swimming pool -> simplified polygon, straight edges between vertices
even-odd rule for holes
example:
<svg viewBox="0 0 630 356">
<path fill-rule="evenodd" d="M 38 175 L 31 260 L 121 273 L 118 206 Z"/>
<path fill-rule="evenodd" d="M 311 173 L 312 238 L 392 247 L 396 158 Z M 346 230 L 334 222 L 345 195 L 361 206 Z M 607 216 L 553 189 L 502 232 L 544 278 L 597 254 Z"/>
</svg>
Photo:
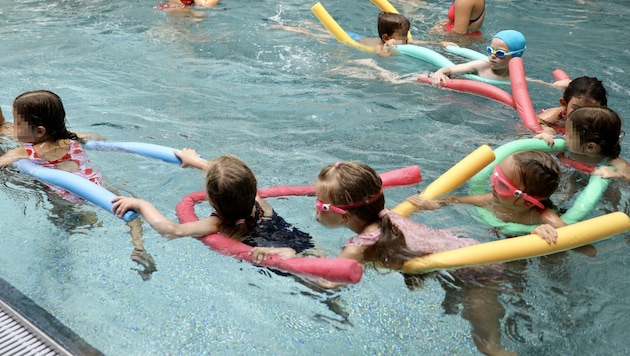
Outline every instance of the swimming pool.
<svg viewBox="0 0 630 356">
<path fill-rule="evenodd" d="M 335 70 L 349 60 L 371 57 L 352 48 L 286 32 L 265 30 L 268 25 L 317 21 L 309 10 L 314 2 L 223 2 L 199 22 L 173 17 L 153 8 L 153 2 L 0 0 L 0 32 L 3 46 L 0 106 L 10 122 L 12 98 L 27 90 L 48 89 L 62 96 L 71 130 L 98 133 L 114 141 L 141 141 L 176 147 L 193 147 L 206 157 L 233 152 L 249 163 L 262 186 L 312 184 L 321 167 L 338 160 L 359 160 L 382 172 L 413 164 L 420 164 L 425 182 L 417 186 L 387 190 L 388 206 L 393 206 L 421 188 L 482 143 L 495 146 L 526 134 L 513 110 L 483 98 L 412 84 L 393 85 L 377 79 L 358 79 Z M 0 255 L 0 275 L 106 355 L 287 354 L 310 353 L 471 355 L 477 352 L 457 302 L 446 313 L 441 304 L 446 294 L 437 280 L 429 280 L 419 290 L 409 291 L 398 274 L 381 274 L 368 270 L 360 284 L 326 293 L 294 278 L 283 277 L 213 252 L 191 238 L 167 242 L 145 224 L 145 246 L 157 263 L 158 271 L 145 283 L 134 271 L 127 227 L 111 215 L 94 207 L 103 226 L 71 233 L 48 221 L 52 205 L 36 183 L 10 170 L 3 170 L 2 206 L 3 240 Z M 535 260 L 517 266 L 513 275 L 523 279 L 500 297 L 506 314 L 500 322 L 504 347 L 525 354 L 596 354 L 605 346 L 608 354 L 626 353 L 628 278 L 628 235 L 598 242 L 599 256 L 590 258 L 571 252 L 558 259 Z M 609 105 L 627 119 L 630 115 L 627 39 L 623 22 L 630 9 L 623 1 L 559 1 L 550 2 L 489 1 L 484 29 L 487 35 L 509 27 L 522 31 L 529 41 L 524 64 L 529 77 L 551 80 L 551 71 L 560 66 L 571 76 L 590 75 L 603 80 L 609 92 Z M 199 172 L 129 154 L 90 152 L 91 159 L 101 168 L 110 185 L 152 202 L 174 219 L 174 207 L 185 194 L 202 189 L 203 176 Z M 352 232 L 322 228 L 313 218 L 312 198 L 271 199 L 279 214 L 316 237 L 318 245 L 336 251 Z M 373 35 L 378 9 L 368 1 L 335 2 L 323 3 L 334 18 L 347 30 Z M 488 242 L 495 236 L 472 219 L 468 208 L 458 207 L 415 215 L 414 219 L 435 227 L 464 227 L 468 235 Z M 392 4 L 411 18 L 414 36 L 419 39 L 446 10 L 447 2 L 421 1 Z M 629 213 L 627 184 L 615 182 L 597 214 L 618 210 Z M 560 91 L 533 84 L 529 89 L 536 109 L 556 106 Z M 402 73 L 432 69 L 410 58 L 376 59 L 382 66 Z M 621 155 L 630 158 L 630 142 L 625 138 Z"/>
</svg>

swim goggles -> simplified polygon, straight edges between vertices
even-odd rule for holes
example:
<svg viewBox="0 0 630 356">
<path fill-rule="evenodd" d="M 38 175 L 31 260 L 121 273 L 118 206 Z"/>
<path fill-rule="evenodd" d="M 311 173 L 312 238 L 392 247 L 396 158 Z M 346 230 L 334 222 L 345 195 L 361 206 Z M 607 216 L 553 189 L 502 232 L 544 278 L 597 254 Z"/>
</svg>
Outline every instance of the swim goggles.
<svg viewBox="0 0 630 356">
<path fill-rule="evenodd" d="M 523 49 L 519 49 L 521 50 L 507 52 L 503 50 L 496 50 L 492 47 L 491 46 L 487 46 L 487 54 L 490 55 L 495 55 L 497 58 L 502 59 L 509 55 L 517 54 L 522 52 L 525 50 Z"/>
<path fill-rule="evenodd" d="M 539 208 L 544 210 L 544 206 L 540 201 L 546 199 L 541 197 L 536 197 L 529 195 L 521 190 L 517 189 L 513 184 L 503 173 L 500 169 L 498 164 L 496 165 L 490 178 L 494 190 L 499 196 L 506 197 L 516 197 L 521 198 L 533 204 Z"/>
<path fill-rule="evenodd" d="M 355 208 L 362 206 L 367 205 L 375 201 L 383 195 L 381 190 L 379 193 L 365 200 L 345 205 L 340 205 L 336 206 L 328 203 L 324 203 L 317 198 L 315 206 L 319 212 L 333 212 L 342 215 L 346 213 L 345 209 Z"/>
</svg>

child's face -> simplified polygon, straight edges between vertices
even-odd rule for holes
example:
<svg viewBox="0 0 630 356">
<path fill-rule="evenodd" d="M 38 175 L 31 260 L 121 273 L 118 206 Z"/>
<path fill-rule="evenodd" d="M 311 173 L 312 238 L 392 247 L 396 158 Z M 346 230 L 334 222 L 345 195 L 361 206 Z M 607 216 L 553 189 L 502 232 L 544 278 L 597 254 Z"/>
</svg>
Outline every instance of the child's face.
<svg viewBox="0 0 630 356">
<path fill-rule="evenodd" d="M 385 41 L 393 39 L 395 40 L 395 44 L 407 44 L 408 42 L 408 33 L 403 33 L 403 29 L 398 29 L 394 31 L 394 33 L 390 36 L 386 36 L 386 40 Z"/>
<path fill-rule="evenodd" d="M 601 107 L 601 103 L 594 99 L 587 97 L 579 96 L 575 96 L 570 99 L 568 103 L 563 99 L 560 99 L 560 102 L 566 117 L 572 112 L 578 108 L 588 106 L 592 106 Z"/>
<path fill-rule="evenodd" d="M 503 40 L 497 38 L 493 38 L 489 46 L 492 48 L 492 53 L 488 54 L 488 59 L 493 69 L 502 69 L 507 67 L 510 59 L 512 58 L 511 55 L 507 55 L 502 58 L 497 57 L 496 51 L 502 51 L 506 53 L 510 52 L 509 48 Z"/>
<path fill-rule="evenodd" d="M 25 121 L 22 116 L 18 115 L 15 110 L 13 110 L 14 122 L 14 133 L 15 137 L 19 142 L 28 143 L 36 143 L 37 139 L 34 133 L 35 131 L 32 126 Z"/>
<path fill-rule="evenodd" d="M 520 178 L 519 170 L 513 157 L 508 155 L 498 166 L 493 173 L 493 177 L 491 178 L 493 191 L 492 192 L 494 199 L 501 205 L 507 207 L 529 207 L 535 205 L 541 208 L 541 204 L 538 199 L 530 196 L 524 190 L 524 186 Z M 496 178 L 495 174 L 499 174 L 500 178 Z M 521 192 L 519 194 L 515 189 Z"/>
<path fill-rule="evenodd" d="M 324 198 L 323 198 L 320 190 L 321 188 L 318 180 L 316 184 L 316 197 L 317 201 L 314 207 L 316 220 L 325 226 L 330 227 L 336 227 L 341 226 L 345 224 L 344 215 L 336 212 L 331 209 L 327 211 L 322 205 L 327 205 L 329 202 Z"/>
<path fill-rule="evenodd" d="M 575 131 L 572 120 L 567 119 L 565 123 L 565 133 L 564 137 L 567 151 L 571 153 L 584 153 L 583 147 L 582 147 L 579 134 Z"/>
</svg>

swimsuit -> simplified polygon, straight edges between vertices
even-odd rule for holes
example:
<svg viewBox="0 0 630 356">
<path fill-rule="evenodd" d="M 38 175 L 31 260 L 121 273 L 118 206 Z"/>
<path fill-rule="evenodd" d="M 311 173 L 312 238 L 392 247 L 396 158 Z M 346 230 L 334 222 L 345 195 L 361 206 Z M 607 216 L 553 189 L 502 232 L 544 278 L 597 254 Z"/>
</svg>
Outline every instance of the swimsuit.
<svg viewBox="0 0 630 356">
<path fill-rule="evenodd" d="M 448 20 L 445 26 L 445 28 L 446 32 L 450 32 L 452 31 L 454 27 L 455 15 L 455 0 L 453 0 L 450 6 L 447 14 Z M 469 25 L 477 21 L 484 15 L 485 11 L 485 0 L 484 2 L 484 8 L 482 12 L 477 18 L 469 20 Z M 474 37 L 481 35 L 481 31 L 475 31 L 477 32 L 467 33 L 464 35 Z"/>
<path fill-rule="evenodd" d="M 591 173 L 598 167 L 605 164 L 609 159 L 605 159 L 598 164 L 591 164 L 576 160 L 570 157 L 568 151 L 566 155 L 563 151 L 562 153 L 558 154 L 557 157 L 559 161 L 565 168 L 572 169 L 587 173 Z"/>
<path fill-rule="evenodd" d="M 253 234 L 242 241 L 245 244 L 254 247 L 289 247 L 294 249 L 298 253 L 313 247 L 312 238 L 309 234 L 299 230 L 287 222 L 274 211 L 272 212 L 272 216 L 264 216 L 264 212 L 257 201 L 255 205 L 256 226 Z"/>
<path fill-rule="evenodd" d="M 28 155 L 28 159 L 37 164 L 47 168 L 56 169 L 60 163 L 71 161 L 78 165 L 77 170 L 71 173 L 78 175 L 98 185 L 102 185 L 101 182 L 102 178 L 100 172 L 88 166 L 89 161 L 87 155 L 79 143 L 71 139 L 68 151 L 62 158 L 52 161 L 48 161 L 39 157 L 35 150 L 31 144 L 25 144 L 24 147 Z M 78 203 L 82 201 L 82 198 L 64 189 L 54 185 L 46 184 L 52 191 L 59 195 L 64 199 L 73 203 Z"/>
<path fill-rule="evenodd" d="M 479 241 L 469 238 L 463 238 L 455 229 L 434 229 L 401 216 L 388 210 L 387 214 L 392 222 L 404 235 L 407 248 L 411 251 L 420 255 L 447 251 L 473 245 L 479 244 Z M 502 270 L 500 263 L 486 266 L 470 267 L 451 272 L 459 278 L 469 280 L 478 280 L 484 274 L 483 278 L 497 278 Z M 342 247 L 353 246 L 368 246 L 377 242 L 380 238 L 381 234 L 381 230 L 379 229 L 374 231 L 360 234 L 353 237 L 346 242 Z"/>
</svg>

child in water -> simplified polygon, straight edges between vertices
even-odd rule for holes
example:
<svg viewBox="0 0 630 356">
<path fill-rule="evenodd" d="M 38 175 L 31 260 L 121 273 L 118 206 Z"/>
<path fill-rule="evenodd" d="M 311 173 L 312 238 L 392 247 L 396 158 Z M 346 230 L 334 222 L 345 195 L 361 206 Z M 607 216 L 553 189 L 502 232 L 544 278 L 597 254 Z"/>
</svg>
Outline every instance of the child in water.
<svg viewBox="0 0 630 356">
<path fill-rule="evenodd" d="M 257 195 L 257 180 L 250 168 L 236 156 L 226 155 L 208 161 L 198 156 L 195 150 L 185 148 L 180 152 L 174 152 L 182 161 L 182 167 L 192 167 L 205 171 L 206 189 L 209 203 L 216 213 L 200 220 L 181 224 L 171 221 L 162 214 L 149 202 L 139 199 L 121 196 L 115 197 L 112 209 L 118 216 L 122 216 L 129 210 L 135 210 L 141 213 L 144 218 L 160 235 L 170 238 L 176 238 L 188 236 L 197 237 L 218 233 L 225 235 L 251 246 L 258 246 L 262 253 L 277 253 L 286 258 L 294 255 L 312 247 L 311 236 L 294 228 L 275 212 L 270 205 Z M 282 246 L 292 251 L 291 256 L 282 254 Z"/>
<path fill-rule="evenodd" d="M 542 139 L 551 146 L 557 133 L 561 134 L 565 134 L 565 121 L 572 111 L 580 107 L 587 106 L 594 106 L 607 107 L 607 92 L 601 81 L 594 77 L 582 76 L 571 81 L 564 91 L 563 95 L 559 100 L 561 107 L 544 110 L 538 115 L 538 121 L 543 127 L 543 131 L 533 137 Z"/>
<path fill-rule="evenodd" d="M 386 209 L 381 178 L 370 166 L 356 162 L 341 162 L 327 166 L 319 173 L 316 184 L 316 200 L 315 209 L 316 219 L 322 224 L 328 227 L 345 227 L 357 234 L 346 242 L 339 257 L 355 259 L 359 262 L 395 270 L 400 269 L 406 261 L 416 257 L 478 244 L 477 240 L 462 237 L 452 229 L 442 230 L 428 227 Z M 463 317 L 471 322 L 473 339 L 480 352 L 488 354 L 509 354 L 500 345 L 499 321 L 504 311 L 493 291 L 480 287 L 480 283 L 497 279 L 502 271 L 500 264 L 473 268 L 467 268 L 450 272 L 466 292 L 475 289 L 476 293 L 465 292 L 468 298 L 464 306 Z M 405 281 L 409 287 L 417 287 L 418 279 L 405 275 Z M 339 285 L 332 283 L 328 284 L 324 283 L 325 288 Z"/>
<path fill-rule="evenodd" d="M 88 158 L 81 145 L 86 140 L 66 128 L 65 111 L 61 99 L 54 93 L 44 90 L 22 93 L 13 101 L 13 112 L 14 120 L 13 131 L 21 146 L 11 150 L 0 157 L 0 167 L 4 167 L 19 159 L 28 159 L 37 164 L 48 168 L 64 170 L 80 176 L 102 186 L 102 178 L 101 173 L 91 167 Z M 144 267 L 144 271 L 138 271 L 144 280 L 149 279 L 152 272 L 156 271 L 154 260 L 144 249 L 142 241 L 142 228 L 140 218 L 127 223 L 130 228 L 132 242 L 135 246 L 131 259 Z M 83 202 L 81 198 L 59 187 L 52 185 L 47 185 L 53 192 L 72 204 L 70 208 L 58 209 L 63 210 L 72 209 L 76 204 Z"/>
<path fill-rule="evenodd" d="M 522 56 L 526 48 L 526 42 L 525 38 L 521 32 L 513 30 L 503 30 L 494 35 L 487 49 L 488 59 L 484 59 L 476 60 L 448 67 L 441 68 L 432 75 L 433 85 L 439 86 L 446 83 L 446 81 L 451 75 L 472 73 L 486 79 L 509 81 L 510 77 L 509 68 L 509 61 L 513 58 Z"/>
<path fill-rule="evenodd" d="M 559 167 L 556 161 L 546 152 L 530 150 L 514 153 L 495 166 L 490 178 L 492 186 L 492 192 L 484 194 L 455 197 L 449 197 L 440 201 L 435 201 L 430 204 L 418 194 L 406 199 L 421 209 L 439 209 L 443 204 L 454 203 L 470 204 L 482 207 L 490 211 L 498 218 L 503 221 L 528 225 L 538 225 L 531 232 L 538 235 L 549 243 L 557 241 L 557 233 L 556 228 L 566 225 L 552 208 L 552 204 L 549 199 L 558 187 L 560 180 Z"/>
<path fill-rule="evenodd" d="M 615 111 L 605 107 L 581 107 L 572 111 L 565 122 L 565 131 L 566 151 L 558 156 L 560 162 L 569 167 L 589 173 L 600 175 L 605 178 L 623 178 L 630 182 L 630 167 L 627 161 L 620 157 L 621 150 L 620 141 L 622 136 L 621 119 Z M 612 166 L 614 170 L 607 167 Z"/>
</svg>

